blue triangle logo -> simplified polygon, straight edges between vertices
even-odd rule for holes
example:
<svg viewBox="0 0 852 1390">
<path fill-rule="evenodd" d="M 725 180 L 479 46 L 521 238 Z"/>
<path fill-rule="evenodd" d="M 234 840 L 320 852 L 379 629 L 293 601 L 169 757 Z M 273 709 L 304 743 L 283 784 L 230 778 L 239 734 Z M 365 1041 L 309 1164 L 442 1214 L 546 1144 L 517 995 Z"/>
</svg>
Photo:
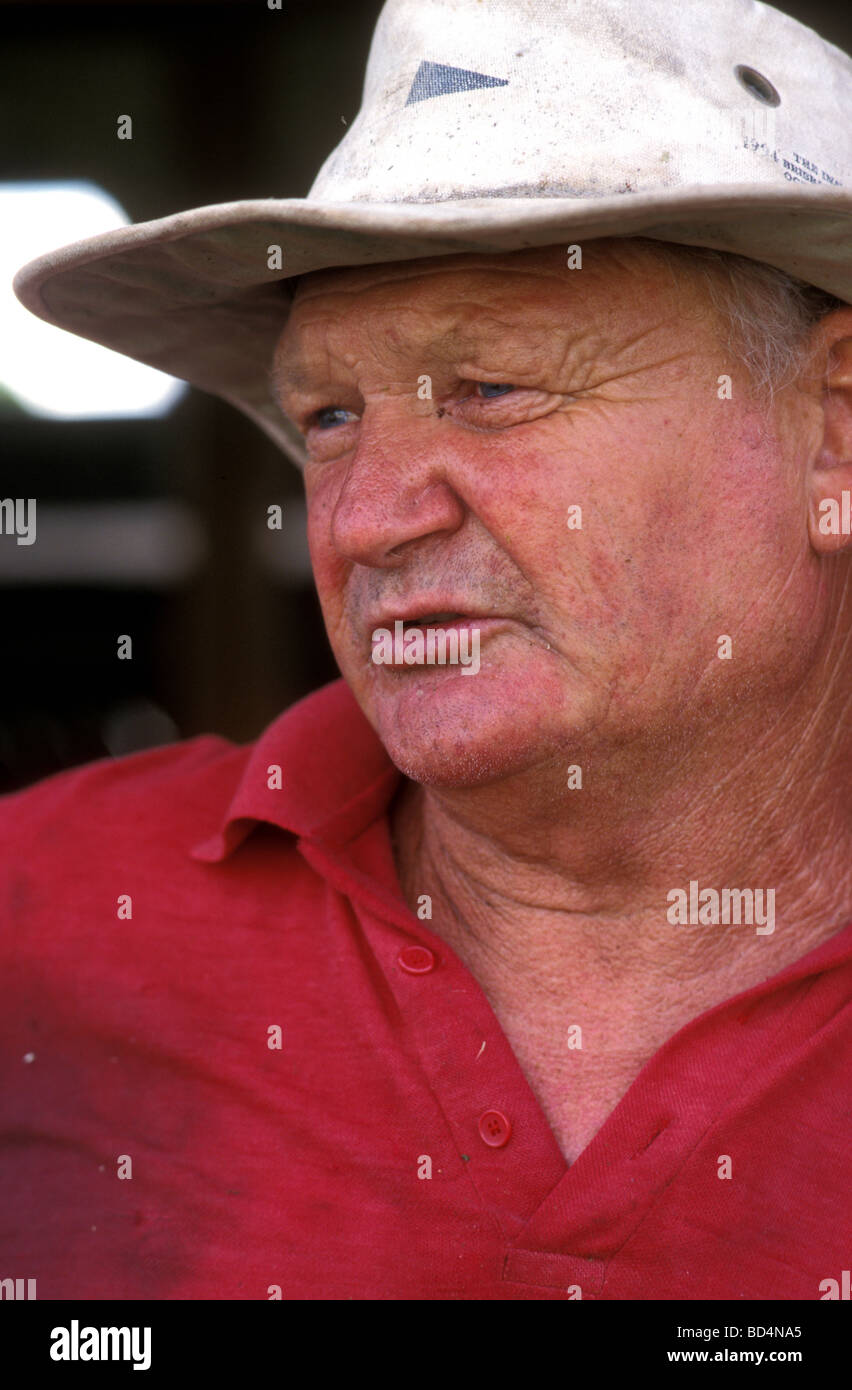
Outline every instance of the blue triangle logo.
<svg viewBox="0 0 852 1390">
<path fill-rule="evenodd" d="M 475 71 L 427 61 L 421 61 L 408 94 L 406 105 L 436 97 L 473 89 L 508 85 L 508 79 L 499 79 Z"/>
</svg>

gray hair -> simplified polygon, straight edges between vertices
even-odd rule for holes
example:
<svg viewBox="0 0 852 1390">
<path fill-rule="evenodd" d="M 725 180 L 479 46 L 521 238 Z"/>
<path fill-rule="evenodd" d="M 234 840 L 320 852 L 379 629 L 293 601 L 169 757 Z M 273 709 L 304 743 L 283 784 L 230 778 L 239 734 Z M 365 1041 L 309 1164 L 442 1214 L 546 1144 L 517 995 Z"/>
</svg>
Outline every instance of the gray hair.
<svg viewBox="0 0 852 1390">
<path fill-rule="evenodd" d="M 674 267 L 685 266 L 702 277 L 711 303 L 721 322 L 723 346 L 746 368 L 754 394 L 766 407 L 770 407 L 776 393 L 792 382 L 808 365 L 811 347 L 809 336 L 816 324 L 830 312 L 846 303 L 836 296 L 772 266 L 733 253 L 635 237 Z"/>
</svg>

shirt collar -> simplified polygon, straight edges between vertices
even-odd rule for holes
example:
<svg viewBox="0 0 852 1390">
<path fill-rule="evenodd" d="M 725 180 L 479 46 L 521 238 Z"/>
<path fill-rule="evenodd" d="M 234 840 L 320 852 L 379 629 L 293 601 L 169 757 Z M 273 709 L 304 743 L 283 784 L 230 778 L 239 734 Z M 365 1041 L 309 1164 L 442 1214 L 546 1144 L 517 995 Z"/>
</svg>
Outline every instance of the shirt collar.
<svg viewBox="0 0 852 1390">
<path fill-rule="evenodd" d="M 350 688 L 342 678 L 310 695 L 280 715 L 249 750 L 245 770 L 215 835 L 192 848 L 192 858 L 211 863 L 224 860 L 242 843 L 260 821 L 327 844 L 342 844 L 358 835 L 387 808 L 401 776 L 358 705 Z M 275 769 L 280 769 L 280 787 L 275 786 Z"/>
</svg>

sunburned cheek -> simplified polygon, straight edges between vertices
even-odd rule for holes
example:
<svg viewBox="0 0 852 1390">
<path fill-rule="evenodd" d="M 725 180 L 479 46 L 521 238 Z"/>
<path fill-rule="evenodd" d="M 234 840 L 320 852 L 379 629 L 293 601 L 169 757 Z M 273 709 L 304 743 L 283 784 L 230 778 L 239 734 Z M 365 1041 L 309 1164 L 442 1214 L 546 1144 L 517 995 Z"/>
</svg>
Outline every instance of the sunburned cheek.
<svg viewBox="0 0 852 1390">
<path fill-rule="evenodd" d="M 703 664 L 721 679 L 748 668 L 754 677 L 761 670 L 772 673 L 772 679 L 790 679 L 806 667 L 825 609 L 818 568 L 808 550 L 804 504 L 796 476 L 785 468 L 772 441 L 741 431 L 733 433 L 707 461 L 706 479 L 660 511 L 654 562 L 645 567 L 646 600 L 668 642 L 682 641 L 698 671 Z M 717 664 L 719 639 L 725 633 L 732 639 L 734 667 Z M 636 613 L 637 625 L 644 620 L 641 609 Z"/>
<path fill-rule="evenodd" d="M 804 539 L 804 517 L 801 501 L 785 487 L 776 470 L 735 468 L 718 488 L 694 530 L 693 566 L 705 572 L 709 586 L 740 593 L 752 588 L 757 590 L 779 572 L 786 572 L 801 553 Z"/>
<path fill-rule="evenodd" d="M 743 508 L 753 510 L 763 498 L 768 507 L 774 503 L 780 507 L 789 503 L 789 494 L 794 482 L 794 472 L 784 460 L 782 447 L 765 420 L 750 413 L 731 420 L 727 427 L 722 420 L 707 441 L 707 456 L 696 455 L 695 466 L 707 480 L 709 491 L 721 516 L 733 515 Z"/>
<path fill-rule="evenodd" d="M 789 478 L 785 476 L 771 440 L 749 425 L 720 431 L 717 437 L 695 447 L 686 466 L 673 469 L 670 480 L 662 479 L 648 507 L 654 551 L 666 566 L 675 564 L 686 585 L 705 587 L 708 592 L 739 574 L 739 587 L 746 573 L 775 552 L 781 555 L 794 539 L 797 501 Z"/>
<path fill-rule="evenodd" d="M 324 611 L 332 610 L 341 603 L 343 589 L 345 582 L 345 570 L 338 557 L 328 550 L 316 545 L 311 545 L 311 565 L 319 599 Z"/>
<path fill-rule="evenodd" d="M 564 467 L 556 465 L 552 454 L 543 453 L 540 447 L 520 447 L 516 439 L 491 437 L 486 440 L 475 439 L 458 478 L 470 506 L 485 525 L 500 539 L 511 539 L 520 535 L 520 528 L 532 526 L 542 532 L 561 503 L 561 495 L 565 488 Z"/>
<path fill-rule="evenodd" d="M 321 601 L 335 593 L 345 579 L 346 565 L 332 543 L 331 526 L 333 514 L 333 505 L 330 493 L 324 496 L 316 492 L 308 498 L 307 537 L 312 569 Z"/>
</svg>

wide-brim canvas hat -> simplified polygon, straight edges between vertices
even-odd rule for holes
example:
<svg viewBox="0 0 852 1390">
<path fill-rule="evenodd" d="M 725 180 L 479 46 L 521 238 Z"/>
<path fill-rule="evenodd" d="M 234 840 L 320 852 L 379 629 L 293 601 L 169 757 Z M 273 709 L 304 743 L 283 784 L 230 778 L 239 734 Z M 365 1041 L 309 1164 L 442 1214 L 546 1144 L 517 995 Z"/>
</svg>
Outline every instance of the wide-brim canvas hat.
<svg viewBox="0 0 852 1390">
<path fill-rule="evenodd" d="M 728 251 L 768 263 L 852 303 L 852 59 L 809 28 L 753 0 L 447 0 L 389 0 L 379 16 L 369 56 L 361 111 L 303 199 L 267 198 L 207 206 L 99 235 L 40 257 L 19 271 L 13 286 L 24 304 L 43 319 L 216 393 L 253 418 L 297 464 L 305 460 L 301 439 L 273 401 L 268 374 L 275 345 L 290 312 L 289 278 L 311 271 L 470 252 L 493 253 L 614 236 L 640 236 Z"/>
</svg>

